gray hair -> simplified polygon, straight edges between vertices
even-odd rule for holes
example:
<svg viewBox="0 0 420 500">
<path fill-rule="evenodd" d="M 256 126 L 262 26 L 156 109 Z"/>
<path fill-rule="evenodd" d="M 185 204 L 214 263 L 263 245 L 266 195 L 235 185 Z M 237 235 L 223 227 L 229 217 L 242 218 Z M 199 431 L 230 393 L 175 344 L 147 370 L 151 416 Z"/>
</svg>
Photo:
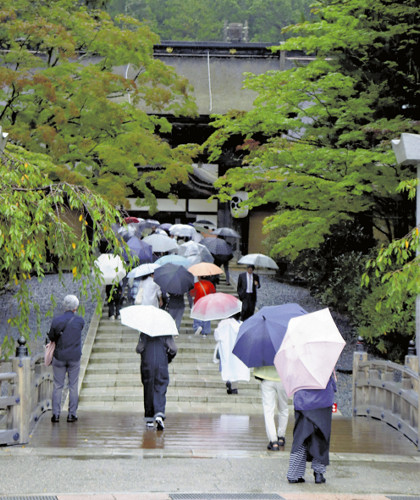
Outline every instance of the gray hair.
<svg viewBox="0 0 420 500">
<path fill-rule="evenodd" d="M 77 309 L 79 305 L 79 301 L 77 297 L 74 295 L 68 295 L 64 298 L 63 303 L 63 307 L 65 311 L 73 311 Z"/>
</svg>

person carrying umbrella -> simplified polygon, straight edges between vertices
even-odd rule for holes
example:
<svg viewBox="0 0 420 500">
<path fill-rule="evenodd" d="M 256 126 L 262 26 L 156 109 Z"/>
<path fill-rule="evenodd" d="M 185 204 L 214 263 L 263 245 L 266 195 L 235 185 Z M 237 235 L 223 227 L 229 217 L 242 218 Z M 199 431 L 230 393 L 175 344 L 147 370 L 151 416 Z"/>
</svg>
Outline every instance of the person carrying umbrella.
<svg viewBox="0 0 420 500">
<path fill-rule="evenodd" d="M 235 344 L 241 323 L 240 318 L 240 311 L 229 318 L 221 320 L 214 332 L 214 337 L 217 343 L 216 350 L 218 351 L 220 360 L 220 368 L 222 380 L 226 382 L 227 394 L 238 394 L 237 381 L 241 380 L 249 382 L 250 378 L 250 369 L 236 356 L 231 352 Z"/>
<path fill-rule="evenodd" d="M 194 288 L 190 290 L 189 294 L 193 299 L 194 306 L 198 301 L 199 299 L 207 295 L 212 293 L 216 293 L 216 288 L 212 282 L 202 277 L 194 284 Z M 193 319 L 193 324 L 194 334 L 198 336 L 201 332 L 201 335 L 206 336 L 210 334 L 211 330 L 211 321 L 206 321 L 197 319 Z"/>
<path fill-rule="evenodd" d="M 312 462 L 311 468 L 313 469 L 315 484 L 326 483 L 325 475 L 326 467 L 329 463 L 329 452 L 332 416 L 332 406 L 334 402 L 334 394 L 337 390 L 335 379 L 332 375 L 325 389 L 301 389 L 294 393 L 294 400 L 295 422 L 293 433 L 293 442 L 289 462 L 287 477 L 289 483 L 300 483 L 305 482 L 304 476 L 307 462 Z"/>
<path fill-rule="evenodd" d="M 288 397 L 283 384 L 274 365 L 268 366 L 255 367 L 253 371 L 254 377 L 261 382 L 260 388 L 261 390 L 263 411 L 266 431 L 269 442 L 266 448 L 272 451 L 280 451 L 280 448 L 285 446 L 286 441 L 285 437 L 289 414 L 288 403 Z M 275 415 L 277 409 L 278 415 L 278 425 L 276 430 Z"/>
<path fill-rule="evenodd" d="M 136 352 L 141 355 L 141 363 L 140 370 L 143 387 L 144 411 L 144 415 L 147 427 L 153 427 L 155 422 L 157 430 L 163 430 L 166 417 L 165 411 L 166 405 L 166 394 L 169 383 L 169 374 L 168 365 L 176 355 L 177 351 L 177 347 L 173 338 L 171 335 L 166 335 L 153 337 L 141 332 L 136 348 Z"/>
<path fill-rule="evenodd" d="M 135 304 L 142 305 L 151 305 L 157 307 L 162 307 L 163 303 L 162 293 L 161 289 L 158 284 L 154 280 L 154 273 L 144 276 L 140 283 L 137 294 L 135 298 Z"/>
<path fill-rule="evenodd" d="M 141 332 L 136 348 L 136 352 L 141 355 L 140 372 L 143 389 L 144 414 L 147 427 L 151 428 L 156 424 L 157 430 L 163 430 L 164 426 L 167 388 L 169 384 L 169 374 L 168 365 L 173 359 L 178 351 L 173 337 L 179 334 L 173 319 L 165 310 L 149 305 L 134 305 L 121 309 L 121 324 Z"/>
<path fill-rule="evenodd" d="M 155 282 L 159 285 L 163 292 L 164 297 L 167 301 L 166 306 L 167 310 L 175 321 L 178 330 L 180 328 L 185 307 L 184 300 L 184 294 L 193 288 L 194 284 L 194 277 L 184 266 L 167 263 L 160 267 L 155 271 L 154 278 Z"/>
</svg>

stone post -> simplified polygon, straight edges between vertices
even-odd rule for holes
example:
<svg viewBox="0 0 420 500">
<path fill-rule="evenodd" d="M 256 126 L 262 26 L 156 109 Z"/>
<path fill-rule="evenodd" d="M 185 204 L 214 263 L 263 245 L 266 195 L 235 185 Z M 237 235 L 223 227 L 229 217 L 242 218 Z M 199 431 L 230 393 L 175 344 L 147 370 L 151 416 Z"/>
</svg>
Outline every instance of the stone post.
<svg viewBox="0 0 420 500">
<path fill-rule="evenodd" d="M 20 337 L 18 341 L 19 346 L 16 349 L 16 357 L 12 358 L 12 369 L 17 375 L 17 395 L 16 393 L 17 403 L 13 406 L 12 415 L 13 427 L 18 430 L 17 443 L 22 444 L 29 442 L 29 427 L 32 408 L 31 401 L 31 359 L 28 355 L 28 350 L 26 346 L 26 341 L 24 337 Z"/>
<path fill-rule="evenodd" d="M 405 366 L 412 370 L 415 374 L 419 374 L 419 357 L 415 355 L 416 350 L 414 341 L 412 339 L 409 344 L 408 353 L 405 357 Z M 418 449 L 420 452 L 420 383 L 419 379 L 413 379 L 413 390 L 416 391 L 418 404 L 416 420 L 417 422 L 417 435 L 419 440 L 418 445 Z"/>
<path fill-rule="evenodd" d="M 368 354 L 364 351 L 364 347 L 363 338 L 359 336 L 357 342 L 355 351 L 353 355 L 353 369 L 352 392 L 352 404 L 353 416 L 355 416 L 357 411 L 357 403 L 360 402 L 360 398 L 364 396 L 363 395 L 358 388 L 359 368 L 360 363 L 368 360 Z"/>
</svg>

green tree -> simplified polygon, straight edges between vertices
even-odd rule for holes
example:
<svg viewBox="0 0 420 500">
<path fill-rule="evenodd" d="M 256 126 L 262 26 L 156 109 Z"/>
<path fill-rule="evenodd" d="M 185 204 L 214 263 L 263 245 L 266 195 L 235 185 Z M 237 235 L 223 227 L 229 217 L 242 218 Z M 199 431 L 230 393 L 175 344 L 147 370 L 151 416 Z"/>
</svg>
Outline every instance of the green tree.
<svg viewBox="0 0 420 500">
<path fill-rule="evenodd" d="M 247 204 L 251 208 L 268 203 L 277 203 L 278 211 L 265 221 L 265 231 L 280 234 L 272 249 L 272 254 L 295 259 L 305 250 L 319 248 L 335 229 L 349 223 L 362 227 L 366 236 L 391 242 L 405 235 L 414 225 L 414 204 L 405 191 L 397 190 L 401 182 L 407 182 L 415 176 L 413 168 L 397 165 L 389 141 L 404 132 L 418 133 L 420 126 L 414 119 L 419 116 L 420 34 L 420 14 L 417 1 L 351 0 L 345 3 L 326 0 L 317 2 L 316 12 L 320 20 L 312 23 L 304 22 L 288 29 L 294 36 L 286 41 L 278 50 L 301 50 L 316 57 L 314 61 L 285 72 L 272 72 L 259 76 L 249 75 L 245 86 L 257 92 L 254 109 L 247 113 L 233 111 L 214 120 L 215 132 L 207 144 L 213 161 L 218 157 L 227 138 L 236 135 L 243 138 L 244 163 L 242 168 L 230 170 L 219 182 L 221 199 L 227 199 L 236 190 L 245 189 L 251 194 Z M 414 314 L 409 303 L 401 308 L 400 314 Z M 412 336 L 411 326 L 405 333 Z M 359 248 L 367 253 L 366 245 Z"/>
<path fill-rule="evenodd" d="M 223 41 L 224 22 L 248 23 L 250 41 L 259 42 L 278 42 L 286 38 L 281 29 L 291 24 L 311 17 L 310 6 L 312 0 L 244 0 L 214 0 L 210 3 L 203 0 L 144 0 L 140 1 L 130 0 L 110 0 L 107 4 L 107 8 L 113 15 L 123 12 L 144 21 L 165 40 Z"/>
<path fill-rule="evenodd" d="M 99 195 L 85 187 L 72 185 L 68 182 L 52 182 L 44 172 L 53 168 L 50 158 L 45 154 L 27 152 L 20 147 L 9 144 L 4 154 L 0 154 L 0 274 L 1 286 L 15 293 L 18 305 L 18 315 L 9 318 L 9 325 L 18 328 L 19 332 L 29 340 L 30 331 L 29 320 L 32 306 L 40 319 L 40 312 L 38 304 L 32 301 L 28 284 L 31 279 L 42 280 L 45 274 L 53 270 L 52 256 L 58 264 L 58 271 L 61 276 L 63 271 L 71 270 L 74 279 L 80 282 L 82 295 L 88 296 L 88 291 L 95 285 L 99 308 L 102 303 L 100 292 L 100 279 L 96 268 L 93 264 L 100 241 L 105 240 L 118 253 L 123 251 L 110 225 L 120 219 L 118 212 Z M 9 336 L 3 340 L 3 353 L 9 354 L 14 346 L 14 339 Z M 51 310 L 55 307 L 54 297 L 51 297 Z"/>
<path fill-rule="evenodd" d="M 0 112 L 0 123 L 10 134 L 10 140 L 30 151 L 49 154 L 54 166 L 48 173 L 53 180 L 82 184 L 107 197 L 112 203 L 124 205 L 128 196 L 139 197 L 154 210 L 155 200 L 152 190 L 168 193 L 172 184 L 186 181 L 190 168 L 192 147 L 184 146 L 173 149 L 158 136 L 159 132 L 169 132 L 171 127 L 164 115 L 194 114 L 195 106 L 190 99 L 188 82 L 176 75 L 174 70 L 153 57 L 153 44 L 159 40 L 148 28 L 132 18 L 121 16 L 115 20 L 101 10 L 90 10 L 73 0 L 29 1 L 3 0 L 0 15 L 0 99 L 4 104 Z"/>
</svg>

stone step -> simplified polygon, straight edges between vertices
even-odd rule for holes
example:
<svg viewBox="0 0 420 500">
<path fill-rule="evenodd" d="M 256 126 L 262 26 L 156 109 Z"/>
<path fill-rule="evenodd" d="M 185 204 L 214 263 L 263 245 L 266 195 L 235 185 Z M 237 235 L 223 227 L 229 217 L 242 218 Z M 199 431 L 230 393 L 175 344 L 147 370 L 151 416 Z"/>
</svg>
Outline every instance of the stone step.
<svg viewBox="0 0 420 500">
<path fill-rule="evenodd" d="M 92 352 L 89 364 L 94 363 L 107 363 L 114 362 L 123 363 L 128 360 L 132 360 L 136 359 L 139 361 L 138 356 L 133 349 L 126 352 L 122 351 L 104 352 Z M 199 364 L 208 362 L 212 362 L 213 357 L 212 352 L 188 352 L 182 353 L 182 357 L 174 358 L 185 363 L 194 363 Z"/>
<path fill-rule="evenodd" d="M 88 374 L 83 381 L 83 388 L 89 388 L 96 387 L 100 388 L 109 387 L 127 387 L 138 386 L 140 379 L 139 370 L 135 373 L 128 373 L 112 375 L 96 374 Z M 219 373 L 209 374 L 207 376 L 193 377 L 189 374 L 179 373 L 171 377 L 170 386 L 181 387 L 211 387 L 218 388 L 224 384 Z M 251 378 L 250 382 L 239 382 L 237 386 L 249 390 L 255 390 L 259 391 L 259 383 Z"/>
<path fill-rule="evenodd" d="M 218 389 L 191 388 L 187 390 L 183 390 L 169 385 L 167 393 L 167 401 L 172 401 L 187 402 L 191 401 L 204 403 L 208 402 L 214 404 L 220 401 L 229 399 L 228 403 L 237 405 L 244 403 L 250 404 L 251 403 L 262 402 L 259 393 L 251 392 L 241 389 L 237 395 L 227 395 L 226 388 L 222 386 Z M 143 389 L 141 385 L 131 388 L 117 388 L 113 390 L 93 388 L 87 388 L 82 391 L 80 397 L 80 402 L 88 401 L 92 402 L 96 401 L 100 402 L 113 402 L 124 401 L 143 402 Z"/>
<path fill-rule="evenodd" d="M 224 402 L 218 401 L 216 404 L 191 401 L 184 402 L 176 401 L 167 401 L 166 408 L 166 413 L 169 415 L 175 413 L 213 414 L 232 415 L 250 415 L 254 414 L 259 415 L 262 419 L 262 407 L 260 402 L 250 403 L 243 402 L 239 405 L 229 403 L 229 398 Z M 90 401 L 84 401 L 79 404 L 79 408 L 85 411 L 97 411 L 134 412 L 138 412 L 138 419 L 143 420 L 144 409 L 142 401 L 122 401 L 116 402 Z M 289 411 L 293 414 L 293 408 Z"/>
<path fill-rule="evenodd" d="M 138 342 L 122 342 L 116 343 L 108 340 L 105 342 L 95 342 L 95 343 L 92 349 L 92 356 L 103 353 L 128 353 L 135 352 L 135 347 Z M 179 357 L 185 354 L 199 354 L 210 355 L 211 358 L 214 351 L 215 345 L 201 343 L 201 345 L 196 343 L 192 344 L 185 343 L 181 345 L 177 342 L 178 350 L 177 356 Z"/>
<path fill-rule="evenodd" d="M 215 344 L 213 333 L 207 337 L 193 334 L 193 321 L 190 317 L 191 311 L 187 301 L 179 336 L 174 337 L 178 348 L 177 358 L 169 365 L 170 379 L 167 395 L 167 411 L 199 412 L 254 413 L 262 413 L 262 407 L 259 383 L 252 376 L 250 382 L 238 382 L 239 395 L 227 395 L 225 383 L 221 379 L 218 363 L 212 363 Z M 106 305 L 100 321 L 80 393 L 80 409 L 112 409 L 118 411 L 135 409 L 143 414 L 143 390 L 140 378 L 140 358 L 134 350 L 138 340 L 139 331 L 123 326 L 119 320 L 109 320 Z M 223 278 L 216 291 L 236 295 L 234 286 L 227 286 Z M 217 326 L 219 321 L 211 321 L 212 332 Z"/>
<path fill-rule="evenodd" d="M 86 372 L 86 376 L 93 374 L 103 375 L 132 374 L 136 376 L 139 374 L 140 364 L 138 360 L 136 362 L 107 365 L 106 364 L 94 365 L 88 365 Z M 203 365 L 186 364 L 182 363 L 177 366 L 176 368 L 169 364 L 169 373 L 175 375 L 182 374 L 189 375 L 193 378 L 199 375 L 204 376 L 210 375 L 215 373 L 219 373 L 214 364 L 210 363 Z"/>
</svg>

